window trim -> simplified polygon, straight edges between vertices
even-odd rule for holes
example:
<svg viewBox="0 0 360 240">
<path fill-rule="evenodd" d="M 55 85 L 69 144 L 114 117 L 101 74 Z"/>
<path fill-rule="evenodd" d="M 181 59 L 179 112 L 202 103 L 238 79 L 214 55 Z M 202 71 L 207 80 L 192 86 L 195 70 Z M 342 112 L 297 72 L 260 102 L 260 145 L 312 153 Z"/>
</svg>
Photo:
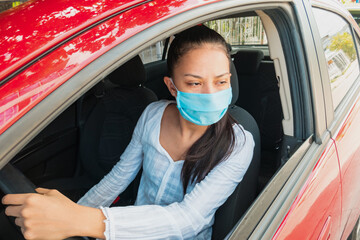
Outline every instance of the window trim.
<svg viewBox="0 0 360 240">
<path fill-rule="evenodd" d="M 294 131 L 293 136 L 298 139 L 307 139 L 313 132 L 313 115 L 312 111 L 306 111 L 312 108 L 312 101 L 310 95 L 309 77 L 302 45 L 300 35 L 284 10 L 269 10 L 265 12 L 271 19 L 277 27 L 278 32 L 283 50 L 284 57 L 285 59 L 288 82 L 291 94 L 291 95 L 287 97 L 291 97 Z"/>
</svg>

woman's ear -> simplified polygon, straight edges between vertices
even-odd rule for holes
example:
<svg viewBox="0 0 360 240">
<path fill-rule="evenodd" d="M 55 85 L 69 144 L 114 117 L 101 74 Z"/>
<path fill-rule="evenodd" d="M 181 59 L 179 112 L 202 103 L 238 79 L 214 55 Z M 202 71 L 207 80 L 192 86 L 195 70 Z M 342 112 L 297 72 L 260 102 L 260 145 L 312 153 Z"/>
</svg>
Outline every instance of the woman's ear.
<svg viewBox="0 0 360 240">
<path fill-rule="evenodd" d="M 170 78 L 171 77 L 165 76 L 164 78 L 164 82 L 166 85 L 171 95 L 176 98 L 177 94 L 177 91 Z"/>
</svg>

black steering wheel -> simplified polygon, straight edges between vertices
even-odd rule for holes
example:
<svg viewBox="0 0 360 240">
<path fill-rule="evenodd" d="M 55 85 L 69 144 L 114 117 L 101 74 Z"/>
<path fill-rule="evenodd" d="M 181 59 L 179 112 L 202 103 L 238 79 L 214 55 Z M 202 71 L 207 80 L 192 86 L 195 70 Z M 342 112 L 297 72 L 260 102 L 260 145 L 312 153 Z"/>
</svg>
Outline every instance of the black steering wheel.
<svg viewBox="0 0 360 240">
<path fill-rule="evenodd" d="M 36 188 L 35 184 L 30 181 L 23 173 L 16 168 L 10 163 L 9 163 L 3 167 L 0 171 L 0 188 L 4 194 L 8 194 L 29 193 L 36 193 L 35 188 L 36 190 Z M 65 239 L 68 240 L 83 240 L 88 238 L 78 237 L 72 237 Z M 15 224 L 14 220 L 11 216 L 11 222 Z M 16 227 L 19 229 L 17 225 Z"/>
</svg>

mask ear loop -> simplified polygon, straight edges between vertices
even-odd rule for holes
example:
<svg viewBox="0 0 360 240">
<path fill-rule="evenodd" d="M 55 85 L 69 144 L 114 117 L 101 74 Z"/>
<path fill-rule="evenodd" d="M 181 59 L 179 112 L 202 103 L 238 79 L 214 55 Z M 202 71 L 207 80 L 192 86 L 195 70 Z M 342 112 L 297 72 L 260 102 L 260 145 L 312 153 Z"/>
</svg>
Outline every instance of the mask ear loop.
<svg viewBox="0 0 360 240">
<path fill-rule="evenodd" d="M 177 92 L 179 92 L 179 91 L 175 85 L 171 77 L 170 80 Z"/>
</svg>

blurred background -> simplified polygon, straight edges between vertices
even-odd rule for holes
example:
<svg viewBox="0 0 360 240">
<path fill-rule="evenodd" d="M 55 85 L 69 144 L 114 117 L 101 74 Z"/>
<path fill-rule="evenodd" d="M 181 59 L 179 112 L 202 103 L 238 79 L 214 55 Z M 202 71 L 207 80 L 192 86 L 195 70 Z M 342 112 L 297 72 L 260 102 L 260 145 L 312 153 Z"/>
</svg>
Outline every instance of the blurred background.
<svg viewBox="0 0 360 240">
<path fill-rule="evenodd" d="M 10 8 L 15 7 L 23 3 L 24 2 L 26 1 L 14 1 L 4 0 L 0 0 L 0 12 L 1 12 Z"/>
</svg>

